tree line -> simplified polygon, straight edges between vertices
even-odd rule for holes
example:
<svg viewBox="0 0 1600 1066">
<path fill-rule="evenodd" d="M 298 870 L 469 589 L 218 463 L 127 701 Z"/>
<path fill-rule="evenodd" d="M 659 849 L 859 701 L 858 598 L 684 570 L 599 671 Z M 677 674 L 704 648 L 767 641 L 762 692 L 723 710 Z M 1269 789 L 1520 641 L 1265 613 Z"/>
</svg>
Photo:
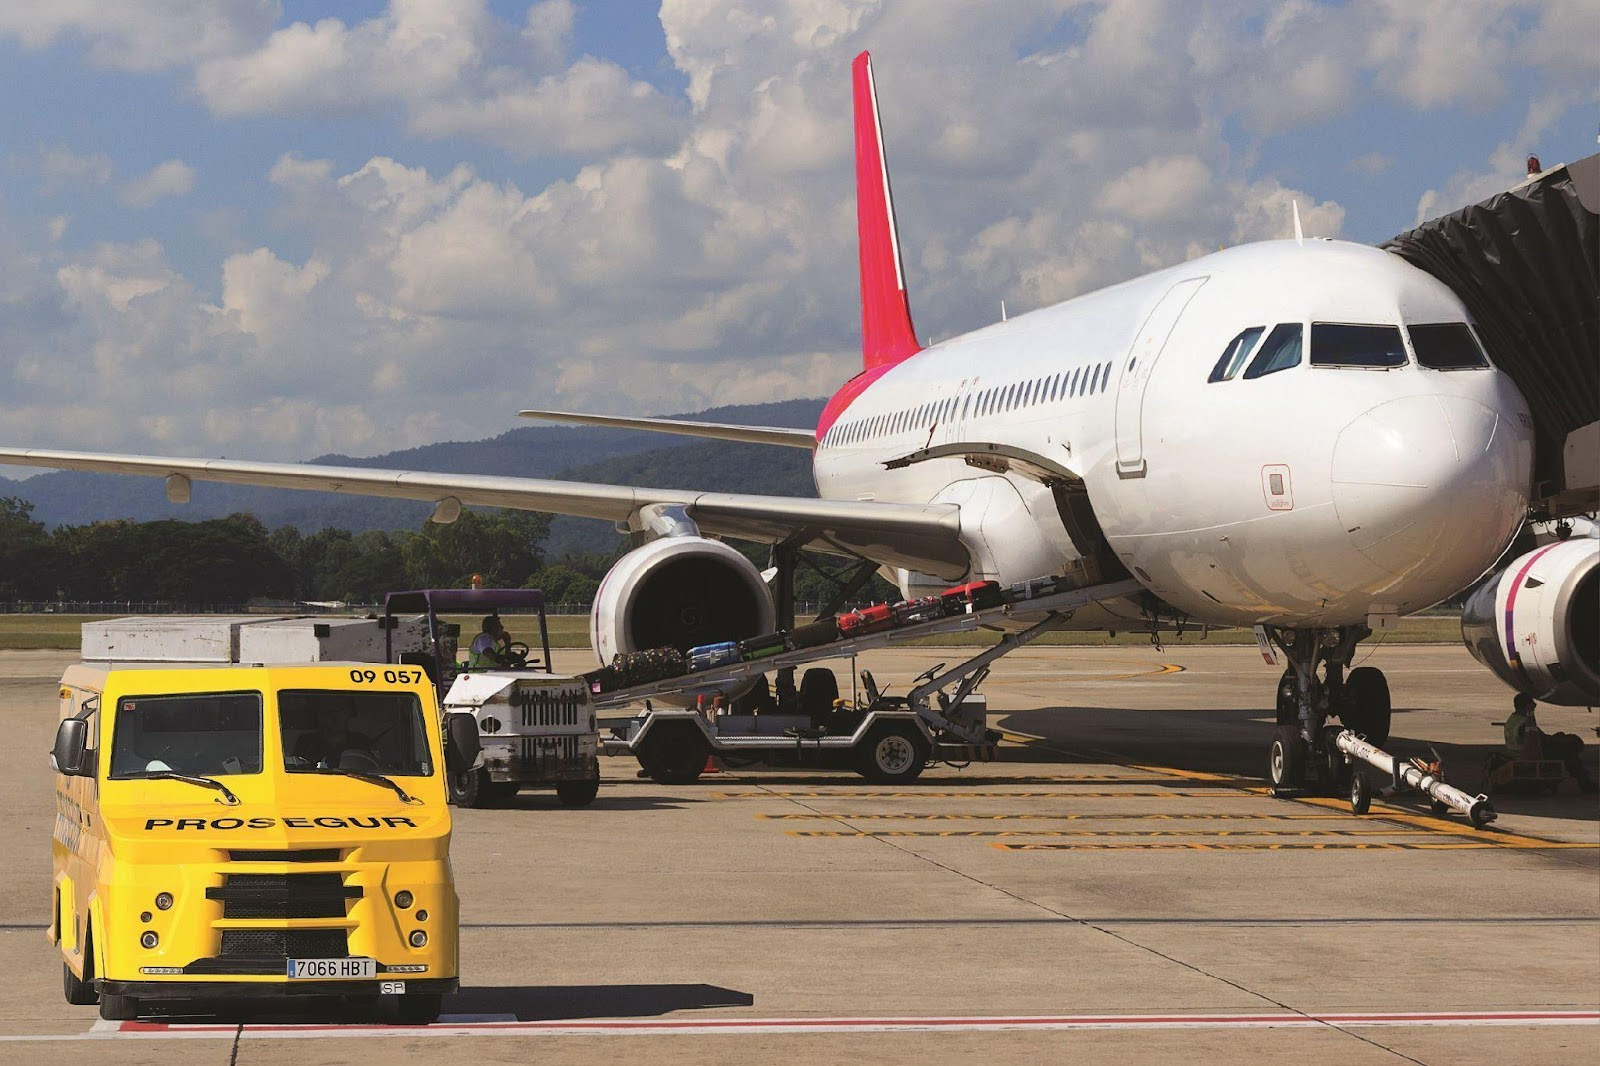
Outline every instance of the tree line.
<svg viewBox="0 0 1600 1066">
<path fill-rule="evenodd" d="M 629 547 L 623 536 L 603 551 L 571 552 L 547 561 L 543 545 L 550 531 L 550 516 L 526 511 L 465 511 L 448 526 L 425 521 L 417 531 L 359 532 L 330 528 L 306 535 L 290 525 L 271 530 L 248 512 L 198 522 L 113 520 L 50 529 L 32 517 L 33 505 L 20 497 L 0 497 L 0 600 L 49 600 L 159 602 L 179 605 L 244 604 L 253 601 L 313 600 L 376 604 L 386 593 L 400 589 L 466 587 L 476 573 L 488 588 L 542 588 L 550 604 L 590 605 L 606 572 Z M 797 600 L 827 601 L 834 587 L 814 571 L 802 568 L 795 578 Z M 889 599 L 893 588 L 877 577 L 861 598 Z M 768 565 L 766 546 L 739 545 L 758 568 Z"/>
</svg>

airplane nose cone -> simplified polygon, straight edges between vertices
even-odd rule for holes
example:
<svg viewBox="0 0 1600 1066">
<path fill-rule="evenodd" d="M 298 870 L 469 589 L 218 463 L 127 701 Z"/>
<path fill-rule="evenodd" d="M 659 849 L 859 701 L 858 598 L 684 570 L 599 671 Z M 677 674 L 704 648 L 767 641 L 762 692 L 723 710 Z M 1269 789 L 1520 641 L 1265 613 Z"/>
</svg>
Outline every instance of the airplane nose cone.
<svg viewBox="0 0 1600 1066">
<path fill-rule="evenodd" d="M 1396 596 L 1400 609 L 1414 609 L 1452 594 L 1481 574 L 1508 542 L 1525 512 L 1533 446 L 1527 431 L 1482 403 L 1459 396 L 1422 395 L 1398 398 L 1379 405 L 1345 426 L 1336 441 L 1332 463 L 1333 500 L 1341 524 L 1359 552 L 1386 572 L 1418 579 L 1407 583 L 1412 595 Z"/>
</svg>

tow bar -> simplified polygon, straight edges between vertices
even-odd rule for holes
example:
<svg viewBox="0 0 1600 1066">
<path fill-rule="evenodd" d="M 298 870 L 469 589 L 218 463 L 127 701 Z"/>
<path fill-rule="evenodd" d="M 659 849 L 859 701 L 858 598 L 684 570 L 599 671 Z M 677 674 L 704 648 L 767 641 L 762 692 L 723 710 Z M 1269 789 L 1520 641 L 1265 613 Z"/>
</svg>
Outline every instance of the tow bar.
<svg viewBox="0 0 1600 1066">
<path fill-rule="evenodd" d="M 1466 816 L 1474 827 L 1481 828 L 1496 819 L 1497 815 L 1487 795 L 1471 796 L 1445 782 L 1437 758 L 1430 764 L 1415 760 L 1404 760 L 1383 750 L 1349 730 L 1343 730 L 1335 737 L 1335 743 L 1352 765 L 1350 799 L 1352 812 L 1360 816 L 1369 810 L 1372 797 L 1372 785 L 1354 765 L 1356 760 L 1361 760 L 1390 776 L 1392 783 L 1384 792 L 1389 795 L 1410 788 L 1429 795 L 1436 815 L 1455 808 Z"/>
</svg>

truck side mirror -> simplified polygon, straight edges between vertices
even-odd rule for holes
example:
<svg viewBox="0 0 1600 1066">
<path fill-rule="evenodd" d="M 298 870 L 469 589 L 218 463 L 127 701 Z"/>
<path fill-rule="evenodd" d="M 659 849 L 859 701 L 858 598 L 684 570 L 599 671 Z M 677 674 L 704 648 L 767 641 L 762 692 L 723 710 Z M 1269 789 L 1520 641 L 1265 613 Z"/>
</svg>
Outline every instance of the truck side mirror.
<svg viewBox="0 0 1600 1066">
<path fill-rule="evenodd" d="M 81 718 L 69 718 L 60 722 L 51 754 L 52 762 L 57 772 L 69 776 L 93 776 L 92 760 L 87 749 L 88 722 Z"/>
<path fill-rule="evenodd" d="M 471 713 L 456 712 L 445 715 L 445 758 L 447 770 L 451 773 L 461 773 L 471 768 L 481 750 L 477 720 Z"/>
</svg>

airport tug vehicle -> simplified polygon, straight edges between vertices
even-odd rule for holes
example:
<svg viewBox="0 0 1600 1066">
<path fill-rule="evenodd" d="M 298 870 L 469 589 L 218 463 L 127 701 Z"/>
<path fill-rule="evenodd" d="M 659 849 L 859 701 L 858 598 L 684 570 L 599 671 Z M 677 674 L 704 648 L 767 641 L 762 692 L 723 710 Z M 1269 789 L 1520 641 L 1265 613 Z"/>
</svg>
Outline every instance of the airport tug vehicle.
<svg viewBox="0 0 1600 1066">
<path fill-rule="evenodd" d="M 458 987 L 457 899 L 448 852 L 452 825 L 444 788 L 448 768 L 471 761 L 474 733 L 446 741 L 433 685 L 420 667 L 347 661 L 268 665 L 231 661 L 170 661 L 178 649 L 195 655 L 207 632 L 218 659 L 236 659 L 239 619 L 170 627 L 168 643 L 144 633 L 146 653 L 167 649 L 169 661 L 87 661 L 68 667 L 60 683 L 60 720 L 51 756 L 57 782 L 52 861 L 54 889 L 48 937 L 62 952 L 65 999 L 74 1004 L 97 1004 L 105 1019 L 128 1020 L 175 1000 L 242 1001 L 266 997 L 319 996 L 373 1004 L 389 999 L 402 1021 L 424 1023 L 438 1017 L 442 996 Z M 126 646 L 132 629 L 125 626 L 112 634 Z"/>
<path fill-rule="evenodd" d="M 385 651 L 384 658 L 416 663 L 436 682 L 446 720 L 463 719 L 476 730 L 481 754 L 475 763 L 449 775 L 447 785 L 451 804 L 467 807 L 486 807 L 504 803 L 524 789 L 553 789 L 563 806 L 587 806 L 595 800 L 599 787 L 599 730 L 589 687 L 581 677 L 553 673 L 544 595 L 537 589 L 432 589 L 390 593 L 385 600 L 385 634 L 399 634 L 402 617 L 419 614 L 426 631 L 427 650 L 419 654 Z M 510 644 L 511 663 L 486 669 L 463 667 L 457 661 L 461 626 L 439 620 L 440 611 L 482 616 L 502 610 L 531 611 L 537 615 L 540 645 L 536 650 L 519 641 Z"/>
</svg>

